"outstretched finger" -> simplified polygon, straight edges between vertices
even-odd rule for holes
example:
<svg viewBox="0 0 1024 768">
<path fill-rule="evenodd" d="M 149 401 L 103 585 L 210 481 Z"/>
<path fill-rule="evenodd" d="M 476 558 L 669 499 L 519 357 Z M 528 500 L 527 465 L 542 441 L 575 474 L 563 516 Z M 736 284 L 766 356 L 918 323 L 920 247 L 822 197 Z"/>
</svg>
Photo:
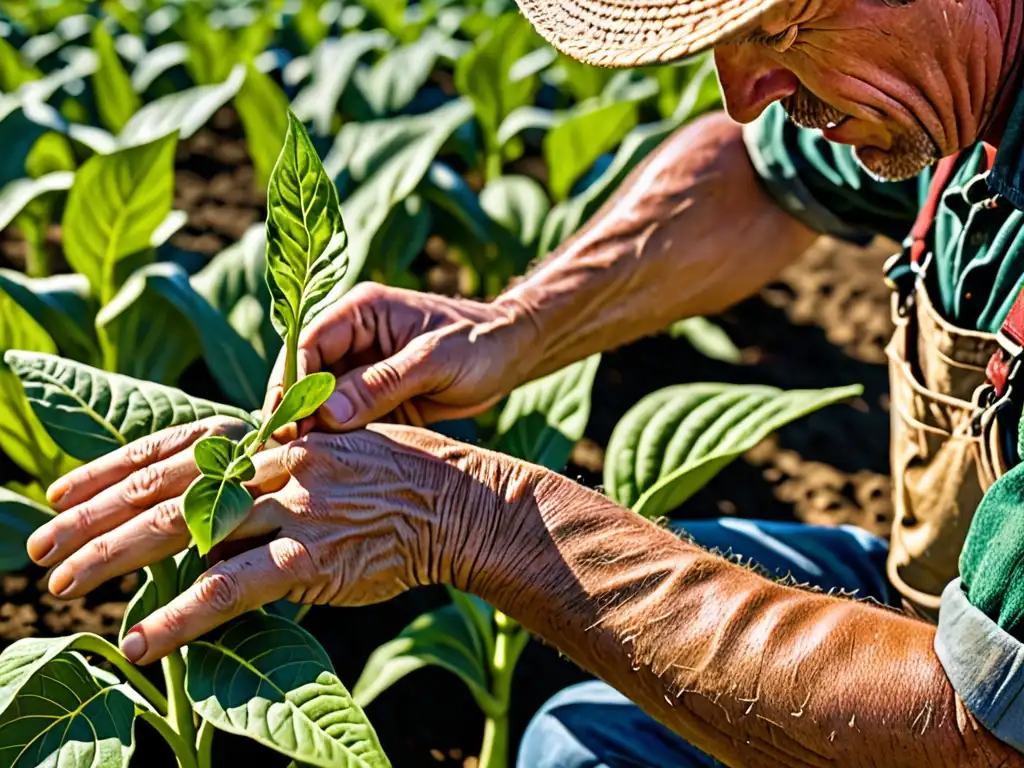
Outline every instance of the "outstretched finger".
<svg viewBox="0 0 1024 768">
<path fill-rule="evenodd" d="M 162 502 L 176 497 L 185 492 L 191 482 L 199 473 L 191 452 L 186 450 L 135 471 L 122 481 L 107 488 L 81 503 L 64 511 L 33 532 L 27 542 L 27 551 L 32 560 L 40 565 L 49 566 L 67 557 L 91 540 L 112 530 Z"/>
<path fill-rule="evenodd" d="M 121 648 L 127 658 L 135 664 L 146 664 L 155 661 L 245 612 L 256 609 L 267 603 L 283 598 L 304 578 L 308 578 L 313 561 L 304 546 L 291 539 L 279 538 L 262 547 L 238 555 L 215 566 L 197 580 L 189 589 L 133 627 L 122 640 Z"/>
<path fill-rule="evenodd" d="M 167 458 L 187 448 L 199 439 L 208 435 L 229 434 L 236 425 L 230 418 L 212 418 L 171 427 L 134 441 L 106 455 L 73 470 L 53 483 L 47 491 L 47 498 L 56 511 L 63 511 L 93 497 L 99 492 L 124 479 L 133 472 Z"/>
</svg>

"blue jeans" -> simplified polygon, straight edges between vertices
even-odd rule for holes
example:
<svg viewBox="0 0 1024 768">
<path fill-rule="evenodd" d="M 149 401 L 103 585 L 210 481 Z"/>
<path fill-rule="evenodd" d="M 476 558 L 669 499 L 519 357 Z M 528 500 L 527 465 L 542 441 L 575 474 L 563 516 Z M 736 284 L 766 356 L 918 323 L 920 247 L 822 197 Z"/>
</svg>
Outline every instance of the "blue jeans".
<svg viewBox="0 0 1024 768">
<path fill-rule="evenodd" d="M 637 706 L 606 684 L 596 681 L 569 687 L 550 699 L 527 727 L 519 751 L 517 768 L 713 768 L 722 765 L 643 713 Z M 790 576 L 798 583 L 818 586 L 826 590 L 839 589 L 888 604 L 897 604 L 899 598 L 885 577 L 885 563 L 888 550 L 886 542 L 856 527 L 822 527 L 786 522 L 770 522 L 727 518 L 685 523 L 683 527 L 701 546 L 744 557 L 780 577 Z"/>
</svg>

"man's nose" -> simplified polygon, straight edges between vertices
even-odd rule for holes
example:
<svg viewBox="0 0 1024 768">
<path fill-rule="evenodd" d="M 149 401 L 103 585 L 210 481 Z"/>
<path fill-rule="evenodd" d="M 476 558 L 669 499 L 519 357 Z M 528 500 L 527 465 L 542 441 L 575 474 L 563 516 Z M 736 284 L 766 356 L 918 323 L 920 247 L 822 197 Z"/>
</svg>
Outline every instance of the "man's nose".
<svg viewBox="0 0 1024 768">
<path fill-rule="evenodd" d="M 752 44 L 722 45 L 715 50 L 716 65 L 727 112 L 734 121 L 748 123 L 754 120 L 771 104 L 794 94 L 799 86 L 799 80 L 792 72 L 775 64 Z"/>
</svg>

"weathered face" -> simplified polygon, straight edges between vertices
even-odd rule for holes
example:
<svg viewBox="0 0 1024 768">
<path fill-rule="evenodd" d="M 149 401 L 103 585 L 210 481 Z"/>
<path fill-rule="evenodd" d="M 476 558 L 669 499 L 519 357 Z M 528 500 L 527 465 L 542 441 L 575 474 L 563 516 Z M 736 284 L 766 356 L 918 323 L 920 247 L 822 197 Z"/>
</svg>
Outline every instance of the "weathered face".
<svg viewBox="0 0 1024 768">
<path fill-rule="evenodd" d="M 829 140 L 854 146 L 860 163 L 876 177 L 892 180 L 913 177 L 940 157 L 952 154 L 977 140 L 989 105 L 984 102 L 1001 71 L 1000 54 L 992 55 L 990 43 L 1000 28 L 991 4 L 985 0 L 795 0 L 788 6 L 768 13 L 757 30 L 716 48 L 716 61 L 729 115 L 741 122 L 750 122 L 774 101 L 781 100 L 792 119 L 801 126 L 821 129 Z"/>
</svg>

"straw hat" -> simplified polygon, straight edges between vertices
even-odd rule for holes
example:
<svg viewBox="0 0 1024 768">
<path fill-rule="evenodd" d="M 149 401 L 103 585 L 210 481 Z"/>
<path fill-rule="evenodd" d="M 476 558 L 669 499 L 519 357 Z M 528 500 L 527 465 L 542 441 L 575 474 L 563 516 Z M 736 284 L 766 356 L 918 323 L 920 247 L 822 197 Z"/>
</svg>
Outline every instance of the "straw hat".
<svg viewBox="0 0 1024 768">
<path fill-rule="evenodd" d="M 703 51 L 754 23 L 764 12 L 789 0 L 517 0 L 523 12 L 541 35 L 559 51 L 588 64 L 607 67 L 626 67 L 671 62 Z"/>
</svg>

